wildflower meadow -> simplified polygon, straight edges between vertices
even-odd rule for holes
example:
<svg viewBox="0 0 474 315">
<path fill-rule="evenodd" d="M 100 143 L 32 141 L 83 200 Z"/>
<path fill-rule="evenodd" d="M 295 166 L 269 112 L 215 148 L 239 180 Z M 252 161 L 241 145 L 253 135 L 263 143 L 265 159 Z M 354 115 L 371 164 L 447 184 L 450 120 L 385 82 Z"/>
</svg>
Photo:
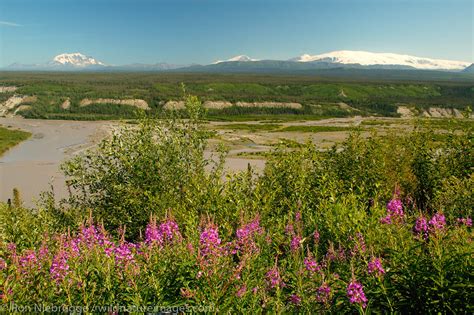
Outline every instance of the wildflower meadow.
<svg viewBox="0 0 474 315">
<path fill-rule="evenodd" d="M 189 96 L 187 103 L 191 119 L 143 120 L 139 125 L 125 126 L 86 154 L 70 160 L 63 166 L 71 191 L 69 199 L 56 200 L 53 192 L 46 192 L 36 209 L 24 208 L 18 195 L 11 205 L 0 204 L 0 299 L 3 310 L 32 306 L 82 306 L 89 310 L 96 306 L 122 307 L 208 307 L 195 312 L 231 313 L 324 313 L 472 313 L 474 309 L 472 224 L 473 196 L 473 162 L 472 129 L 438 135 L 421 127 L 405 133 L 365 134 L 355 131 L 342 143 L 330 150 L 320 152 L 311 142 L 298 148 L 276 147 L 262 172 L 252 170 L 224 175 L 225 148 L 219 149 L 215 158 L 205 159 L 204 153 L 209 135 L 201 127 L 199 100 Z"/>
</svg>

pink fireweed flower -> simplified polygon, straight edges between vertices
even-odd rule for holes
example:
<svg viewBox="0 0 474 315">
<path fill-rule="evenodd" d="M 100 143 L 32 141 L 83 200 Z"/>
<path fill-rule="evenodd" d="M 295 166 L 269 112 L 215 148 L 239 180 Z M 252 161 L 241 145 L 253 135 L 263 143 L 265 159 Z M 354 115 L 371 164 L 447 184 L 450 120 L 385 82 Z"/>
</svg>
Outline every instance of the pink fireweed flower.
<svg viewBox="0 0 474 315">
<path fill-rule="evenodd" d="M 393 199 L 389 201 L 387 205 L 387 212 L 393 216 L 403 217 L 404 214 L 403 209 L 403 205 L 401 201 L 397 199 Z"/>
<path fill-rule="evenodd" d="M 356 233 L 357 241 L 357 243 L 361 252 L 365 252 L 366 251 L 366 247 L 365 240 L 363 234 L 359 233 Z"/>
<path fill-rule="evenodd" d="M 368 264 L 368 272 L 369 274 L 373 274 L 373 273 L 379 276 L 380 276 L 386 273 L 382 265 L 381 260 L 380 258 L 372 257 Z"/>
<path fill-rule="evenodd" d="M 68 240 L 70 241 L 65 241 L 64 246 L 64 247 L 68 249 L 70 253 L 74 256 L 78 256 L 80 254 L 79 243 L 79 239 L 75 238 L 73 239 Z"/>
<path fill-rule="evenodd" d="M 380 221 L 385 224 L 390 224 L 394 222 L 394 221 L 398 221 L 402 220 L 404 216 L 403 205 L 401 201 L 397 199 L 391 199 L 387 204 L 387 213 L 386 217 L 382 218 Z"/>
<path fill-rule="evenodd" d="M 301 212 L 297 211 L 295 214 L 295 221 L 297 222 L 301 221 L 302 217 Z"/>
<path fill-rule="evenodd" d="M 422 239 L 427 239 L 429 235 L 428 228 L 428 224 L 427 219 L 423 216 L 419 216 L 421 217 L 418 217 L 413 228 L 413 230 L 414 234 L 418 236 L 424 238 Z"/>
<path fill-rule="evenodd" d="M 15 257 L 17 253 L 16 249 L 16 244 L 12 243 L 8 243 L 7 245 L 7 249 L 11 256 Z"/>
<path fill-rule="evenodd" d="M 69 272 L 69 266 L 67 262 L 68 257 L 66 252 L 62 249 L 58 254 L 54 256 L 50 269 L 50 275 L 52 279 L 58 283 L 62 281 L 66 276 Z"/>
<path fill-rule="evenodd" d="M 324 283 L 317 289 L 316 296 L 316 300 L 321 303 L 323 303 L 325 304 L 329 302 L 330 294 L 331 290 L 330 286 L 326 283 Z"/>
<path fill-rule="evenodd" d="M 290 303 L 296 305 L 300 305 L 302 300 L 301 297 L 296 294 L 291 294 L 293 295 L 290 295 L 289 299 Z"/>
<path fill-rule="evenodd" d="M 275 288 L 279 288 L 284 286 L 285 285 L 281 278 L 279 271 L 277 266 L 275 266 L 269 270 L 266 274 L 267 283 L 271 289 Z"/>
<path fill-rule="evenodd" d="M 23 273 L 27 273 L 27 269 L 31 269 L 35 267 L 39 269 L 42 267 L 38 264 L 38 260 L 36 254 L 34 250 L 27 250 L 19 259 L 20 268 L 22 272 Z"/>
<path fill-rule="evenodd" d="M 41 260 L 46 259 L 49 253 L 49 252 L 47 244 L 43 243 L 38 252 L 38 259 Z"/>
<path fill-rule="evenodd" d="M 161 241 L 161 237 L 158 226 L 154 220 L 148 224 L 145 231 L 145 242 L 150 244 L 151 243 L 156 242 L 154 241 L 159 242 Z"/>
<path fill-rule="evenodd" d="M 354 245 L 350 252 L 350 255 L 353 256 L 357 255 L 358 253 L 362 254 L 366 252 L 366 245 L 364 237 L 360 232 L 356 233 L 355 241 Z M 344 249 L 340 246 L 339 245 L 339 250 L 338 257 L 342 258 L 343 260 L 344 256 Z M 350 239 L 355 239 L 351 237 L 350 237 Z"/>
<path fill-rule="evenodd" d="M 300 246 L 302 239 L 300 236 L 296 235 L 294 236 L 293 236 L 291 241 L 290 243 L 290 247 L 291 251 L 296 252 L 300 247 Z"/>
<path fill-rule="evenodd" d="M 177 223 L 173 220 L 169 219 L 157 226 L 155 221 L 153 221 L 148 224 L 145 231 L 145 243 L 150 244 L 157 244 L 161 246 L 172 243 L 175 241 L 180 241 L 182 238 Z"/>
<path fill-rule="evenodd" d="M 87 250 L 92 248 L 96 246 L 102 247 L 104 251 L 109 257 L 115 250 L 115 244 L 110 240 L 102 226 L 99 230 L 93 225 L 86 226 L 82 226 L 78 235 L 72 238 L 69 237 L 65 240 L 60 241 L 65 249 L 66 249 L 70 256 L 74 256 L 75 257 L 80 256 L 83 250 Z"/>
<path fill-rule="evenodd" d="M 293 235 L 294 233 L 294 226 L 292 224 L 288 224 L 285 228 L 285 232 L 290 235 Z"/>
<path fill-rule="evenodd" d="M 242 226 L 236 230 L 236 241 L 234 245 L 235 249 L 231 252 L 234 254 L 239 250 L 243 252 L 252 253 L 258 252 L 259 250 L 256 243 L 254 239 L 256 235 L 263 234 L 263 229 L 260 225 L 258 215 L 254 220 L 247 224 Z"/>
<path fill-rule="evenodd" d="M 236 237 L 239 239 L 244 239 L 252 236 L 256 234 L 260 234 L 263 233 L 263 229 L 260 225 L 259 218 L 258 215 L 256 218 L 249 223 L 237 229 L 236 233 Z"/>
<path fill-rule="evenodd" d="M 350 282 L 347 288 L 347 295 L 351 304 L 359 304 L 364 308 L 366 307 L 367 299 L 364 292 L 363 291 L 363 286 L 359 283 L 357 281 L 353 280 L 354 281 Z"/>
<path fill-rule="evenodd" d="M 320 232 L 319 234 L 318 230 L 315 230 L 313 233 L 313 239 L 315 244 L 318 244 L 320 239 Z"/>
<path fill-rule="evenodd" d="M 181 238 L 178 225 L 174 220 L 167 220 L 160 225 L 160 229 L 166 241 L 167 240 L 173 240 L 173 238 Z"/>
<path fill-rule="evenodd" d="M 128 243 L 124 242 L 120 246 L 116 247 L 114 251 L 116 264 L 125 265 L 129 263 L 133 263 L 134 261 L 134 253 L 133 255 L 132 249 L 134 248 L 133 244 Z"/>
<path fill-rule="evenodd" d="M 441 230 L 443 230 L 446 224 L 445 218 L 444 214 L 438 212 L 431 218 L 429 222 L 430 228 L 431 231 L 435 232 Z"/>
<path fill-rule="evenodd" d="M 2 258 L 0 258 L 0 271 L 6 269 L 7 265 L 5 260 Z"/>
<path fill-rule="evenodd" d="M 391 216 L 388 215 L 380 219 L 380 222 L 383 224 L 390 224 L 392 223 Z"/>
<path fill-rule="evenodd" d="M 114 254 L 116 250 L 116 248 L 113 244 L 112 246 L 108 246 L 105 248 L 104 249 L 105 254 L 110 257 L 110 256 Z"/>
<path fill-rule="evenodd" d="M 81 244 L 85 245 L 89 248 L 95 245 L 99 239 L 99 235 L 95 226 L 93 225 L 88 226 L 90 227 L 84 227 L 86 226 L 81 227 L 81 230 L 78 238 L 79 244 Z"/>
<path fill-rule="evenodd" d="M 304 263 L 306 270 L 310 272 L 310 273 L 314 273 L 320 270 L 321 268 L 316 261 L 311 257 L 307 257 L 304 259 Z"/>
<path fill-rule="evenodd" d="M 97 235 L 97 243 L 104 248 L 104 251 L 112 250 L 116 247 L 115 246 L 114 242 L 111 241 L 106 233 L 106 231 L 101 228 L 101 229 Z"/>
<path fill-rule="evenodd" d="M 465 225 L 467 227 L 472 227 L 472 219 L 469 217 L 465 218 L 457 218 L 457 220 L 456 220 L 459 225 Z"/>
<path fill-rule="evenodd" d="M 200 251 L 203 256 L 214 255 L 219 255 L 221 251 L 220 248 L 221 240 L 218 233 L 218 227 L 214 225 L 210 224 L 201 232 L 200 239 Z"/>
<path fill-rule="evenodd" d="M 239 299 L 240 298 L 244 296 L 247 291 L 247 289 L 246 285 L 243 285 L 237 290 L 236 295 Z"/>
<path fill-rule="evenodd" d="M 332 243 L 330 243 L 330 245 L 325 255 L 325 260 L 328 261 L 333 261 L 337 259 L 337 254 Z"/>
<path fill-rule="evenodd" d="M 346 257 L 346 251 L 342 246 L 340 243 L 337 251 L 337 258 L 339 261 L 343 261 Z M 365 244 L 364 242 L 363 252 L 365 252 Z"/>
</svg>

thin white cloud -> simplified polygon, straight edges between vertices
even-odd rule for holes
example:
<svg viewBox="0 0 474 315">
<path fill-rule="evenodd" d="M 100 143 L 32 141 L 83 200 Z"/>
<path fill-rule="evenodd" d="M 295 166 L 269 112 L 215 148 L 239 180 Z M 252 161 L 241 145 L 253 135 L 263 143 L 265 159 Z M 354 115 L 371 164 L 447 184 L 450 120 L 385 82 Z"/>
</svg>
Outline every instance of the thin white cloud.
<svg viewBox="0 0 474 315">
<path fill-rule="evenodd" d="M 19 27 L 23 26 L 23 25 L 11 22 L 5 21 L 1 21 L 0 19 L 0 25 L 8 26 L 13 27 Z"/>
</svg>

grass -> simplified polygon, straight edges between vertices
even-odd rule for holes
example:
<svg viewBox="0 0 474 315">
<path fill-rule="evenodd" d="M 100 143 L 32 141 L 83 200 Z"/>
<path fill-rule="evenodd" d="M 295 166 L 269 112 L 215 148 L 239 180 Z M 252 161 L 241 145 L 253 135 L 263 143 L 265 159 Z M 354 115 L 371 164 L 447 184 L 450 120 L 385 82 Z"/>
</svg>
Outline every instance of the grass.
<svg viewBox="0 0 474 315">
<path fill-rule="evenodd" d="M 281 128 L 283 126 L 279 124 L 268 123 L 262 124 L 243 124 L 239 123 L 237 124 L 224 124 L 215 126 L 216 128 L 221 129 L 241 130 L 252 131 L 250 132 L 261 131 L 275 131 Z"/>
<path fill-rule="evenodd" d="M 214 126 L 219 129 L 242 130 L 253 132 L 259 131 L 280 132 L 309 132 L 313 133 L 322 132 L 326 132 L 349 131 L 354 130 L 354 127 L 323 126 L 301 126 L 297 125 L 293 126 L 288 126 L 284 127 L 280 124 L 271 123 L 257 124 L 251 124 L 240 123 L 236 124 L 225 124 Z"/>
<path fill-rule="evenodd" d="M 218 115 L 208 116 L 206 119 L 209 121 L 220 121 L 224 122 L 229 121 L 268 121 L 274 123 L 287 122 L 294 121 L 317 120 L 321 120 L 326 118 L 330 118 L 329 116 L 311 115 L 290 115 L 286 114 L 274 115 L 270 114 L 264 115 L 252 115 L 248 114 L 246 115 L 240 115 L 236 116 L 226 115 Z"/>
<path fill-rule="evenodd" d="M 310 133 L 327 132 L 347 131 L 351 131 L 355 129 L 354 127 L 347 127 L 327 126 L 288 126 L 284 128 L 277 131 L 286 132 L 312 132 Z"/>
<path fill-rule="evenodd" d="M 13 130 L 2 127 L 0 127 L 0 156 L 7 151 L 7 150 L 21 142 L 27 139 L 31 136 L 31 133 L 23 131 L 17 130 Z"/>
<path fill-rule="evenodd" d="M 419 124 L 423 126 L 428 128 L 448 130 L 465 130 L 471 128 L 471 130 L 474 126 L 473 120 L 463 119 L 436 119 L 430 118 L 432 119 L 420 119 Z"/>
<path fill-rule="evenodd" d="M 402 122 L 400 121 L 392 121 L 374 120 L 365 120 L 361 122 L 361 125 L 366 126 L 388 126 L 394 124 L 398 124 Z"/>
</svg>

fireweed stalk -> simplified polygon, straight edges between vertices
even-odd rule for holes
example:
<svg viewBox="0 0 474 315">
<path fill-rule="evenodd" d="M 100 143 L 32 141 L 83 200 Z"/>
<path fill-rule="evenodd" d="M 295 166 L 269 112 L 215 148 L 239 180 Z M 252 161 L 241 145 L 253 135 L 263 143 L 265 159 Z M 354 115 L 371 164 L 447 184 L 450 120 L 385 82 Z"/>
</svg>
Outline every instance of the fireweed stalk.
<svg viewBox="0 0 474 315">
<path fill-rule="evenodd" d="M 446 225 L 446 220 L 444 214 L 437 212 L 437 213 L 433 215 L 433 216 L 428 223 L 429 223 L 429 230 L 434 234 L 443 231 Z"/>
<path fill-rule="evenodd" d="M 419 216 L 416 220 L 413 230 L 414 234 L 418 237 L 425 240 L 428 239 L 429 235 L 429 229 L 427 219 L 423 216 Z"/>
<path fill-rule="evenodd" d="M 363 285 L 358 282 L 354 279 L 348 284 L 347 289 L 347 295 L 351 304 L 358 304 L 364 309 L 366 306 L 367 301 L 368 301 L 363 290 Z"/>
<path fill-rule="evenodd" d="M 183 237 L 176 221 L 167 217 L 159 224 L 152 218 L 147 227 L 143 240 L 132 243 L 123 240 L 113 240 L 103 228 L 92 224 L 81 226 L 76 234 L 70 233 L 53 236 L 36 250 L 17 250 L 15 244 L 0 244 L 0 275 L 12 275 L 21 281 L 29 291 L 35 277 L 49 282 L 59 291 L 67 291 L 67 298 L 71 299 L 90 283 L 88 268 L 91 262 L 96 263 L 97 275 L 118 279 L 126 284 L 130 290 L 138 291 L 146 278 L 153 274 L 146 274 L 161 264 L 174 263 L 172 258 L 166 255 L 166 249 L 176 250 L 175 255 L 184 255 L 189 258 L 200 268 L 198 276 L 191 275 L 191 280 L 180 274 L 190 286 L 177 288 L 186 298 L 198 303 L 204 301 L 219 301 L 230 294 L 244 304 L 252 300 L 256 308 L 264 300 L 270 299 L 272 307 L 304 308 L 310 305 L 326 310 L 339 310 L 341 295 L 350 302 L 344 306 L 346 312 L 350 306 L 366 309 L 368 301 L 364 290 L 383 292 L 391 311 L 397 311 L 396 304 L 392 303 L 386 286 L 390 284 L 389 268 L 390 264 L 389 256 L 366 255 L 375 251 L 369 234 L 355 233 L 345 240 L 347 247 L 318 239 L 322 244 L 311 251 L 309 246 L 317 241 L 309 241 L 307 255 L 296 254 L 289 249 L 287 235 L 277 235 L 264 241 L 267 237 L 257 215 L 253 220 L 241 223 L 234 233 L 222 234 L 218 225 L 210 222 L 201 226 L 199 237 L 193 238 Z M 420 232 L 451 231 L 442 214 L 437 213 L 427 222 L 411 222 L 399 227 Z M 4 299 L 15 298 L 23 288 L 9 284 L 4 288 L 0 286 L 0 292 Z M 451 230 L 465 233 L 466 227 L 454 222 Z M 328 247 L 326 254 L 322 253 L 320 263 L 316 258 L 317 249 Z M 344 270 L 350 263 L 355 265 L 350 279 Z M 300 218 L 293 223 L 293 231 L 298 231 L 303 225 Z M 267 265 L 268 257 L 278 257 L 273 265 Z M 442 257 L 441 246 L 437 246 L 435 254 Z M 349 282 L 342 290 L 337 284 Z M 443 238 L 433 238 L 437 242 L 442 242 Z M 314 225 L 307 229 L 314 232 Z M 153 259 L 147 259 L 147 255 L 153 255 Z M 182 242 L 183 246 L 172 247 Z M 253 290 L 258 285 L 261 290 Z"/>
<path fill-rule="evenodd" d="M 368 272 L 369 274 L 373 274 L 377 276 L 381 276 L 386 273 L 382 265 L 381 259 L 376 257 L 372 257 L 368 264 Z"/>
<path fill-rule="evenodd" d="M 387 213 L 387 215 L 383 218 L 380 221 L 385 224 L 399 223 L 403 221 L 404 215 L 403 206 L 402 202 L 398 199 L 393 199 L 388 202 L 386 207 Z"/>
</svg>

